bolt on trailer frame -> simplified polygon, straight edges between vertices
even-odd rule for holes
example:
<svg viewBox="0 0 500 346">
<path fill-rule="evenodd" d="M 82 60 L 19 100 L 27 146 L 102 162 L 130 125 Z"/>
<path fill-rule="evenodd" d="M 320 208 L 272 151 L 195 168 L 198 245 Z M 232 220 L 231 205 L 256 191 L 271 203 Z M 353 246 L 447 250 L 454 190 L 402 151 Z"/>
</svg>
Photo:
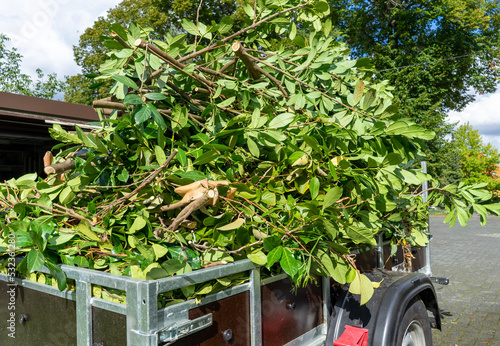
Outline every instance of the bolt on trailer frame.
<svg viewBox="0 0 500 346">
<path fill-rule="evenodd" d="M 211 313 L 193 319 L 189 319 L 189 310 L 194 307 L 218 301 L 245 292 L 249 294 L 249 346 L 262 345 L 262 287 L 286 278 L 286 273 L 266 278 L 261 280 L 260 268 L 255 266 L 250 260 L 242 260 L 232 263 L 203 269 L 180 275 L 153 280 L 144 280 L 77 267 L 61 265 L 68 278 L 75 280 L 76 291 L 60 291 L 55 287 L 15 277 L 15 285 L 28 289 L 76 302 L 76 338 L 78 346 L 99 344 L 93 339 L 93 308 L 99 308 L 126 316 L 126 333 L 127 345 L 166 345 L 174 343 L 178 340 L 182 345 L 182 338 L 211 326 L 214 321 Z M 198 301 L 190 300 L 158 309 L 158 294 L 242 272 L 249 272 L 249 281 L 210 295 Z M 285 344 L 289 346 L 300 345 L 324 345 L 331 311 L 330 290 L 330 278 L 320 278 L 322 302 L 321 320 L 317 326 Z M 92 284 L 123 291 L 126 295 L 126 304 L 120 304 L 92 296 Z M 232 337 L 232 330 L 227 330 L 223 336 L 227 341 Z M 8 282 L 9 276 L 0 273 L 0 281 Z M 40 271 L 49 275 L 48 269 L 43 267 Z M 293 310 L 293 305 L 288 303 L 290 310 Z M 39 340 L 37 335 L 33 335 L 34 340 Z M 50 310 L 45 313 L 50 316 Z"/>
</svg>

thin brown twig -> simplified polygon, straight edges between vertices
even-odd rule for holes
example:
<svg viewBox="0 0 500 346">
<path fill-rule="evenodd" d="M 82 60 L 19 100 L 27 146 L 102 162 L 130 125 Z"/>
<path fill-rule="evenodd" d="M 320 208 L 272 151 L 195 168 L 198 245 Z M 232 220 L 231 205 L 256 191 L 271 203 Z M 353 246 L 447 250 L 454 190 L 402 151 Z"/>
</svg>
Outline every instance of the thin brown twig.
<svg viewBox="0 0 500 346">
<path fill-rule="evenodd" d="M 199 6 L 198 6 L 196 14 L 196 26 L 198 25 L 199 21 L 199 14 L 203 1 L 204 0 L 200 0 Z M 197 44 L 197 35 L 195 35 L 194 42 L 194 46 L 193 51 L 196 52 Z M 201 41 L 201 38 L 200 39 Z"/>
<path fill-rule="evenodd" d="M 174 158 L 178 151 L 177 149 L 174 149 L 170 155 L 163 164 L 154 171 L 146 178 L 144 180 L 138 187 L 128 194 L 122 197 L 114 202 L 109 204 L 109 206 L 102 210 L 104 215 L 115 206 L 132 197 L 135 195 L 151 183 L 162 170 L 167 167 L 171 160 Z"/>
</svg>

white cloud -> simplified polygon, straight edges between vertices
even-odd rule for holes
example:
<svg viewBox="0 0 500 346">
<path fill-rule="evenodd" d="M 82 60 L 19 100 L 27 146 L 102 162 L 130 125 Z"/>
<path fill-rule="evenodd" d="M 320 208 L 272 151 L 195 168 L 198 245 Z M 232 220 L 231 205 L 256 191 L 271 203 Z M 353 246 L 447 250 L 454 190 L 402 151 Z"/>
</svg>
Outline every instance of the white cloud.
<svg viewBox="0 0 500 346">
<path fill-rule="evenodd" d="M 500 150 L 500 89 L 496 93 L 492 94 L 479 95 L 474 103 L 469 104 L 462 112 L 450 112 L 447 120 L 452 123 L 458 122 L 461 124 L 468 122 L 483 136 L 483 142 L 491 144 Z"/>
<path fill-rule="evenodd" d="M 73 75 L 81 71 L 74 61 L 73 52 L 73 46 L 78 44 L 79 37 L 87 27 L 90 27 L 99 16 L 104 16 L 109 9 L 116 6 L 122 0 L 17 0 L 8 2 L 4 0 L 0 14 L 0 32 L 11 38 L 10 47 L 15 47 L 23 57 L 23 62 L 22 66 L 23 72 L 34 76 L 37 68 L 42 69 L 44 73 L 56 73 L 61 80 L 64 75 Z"/>
</svg>

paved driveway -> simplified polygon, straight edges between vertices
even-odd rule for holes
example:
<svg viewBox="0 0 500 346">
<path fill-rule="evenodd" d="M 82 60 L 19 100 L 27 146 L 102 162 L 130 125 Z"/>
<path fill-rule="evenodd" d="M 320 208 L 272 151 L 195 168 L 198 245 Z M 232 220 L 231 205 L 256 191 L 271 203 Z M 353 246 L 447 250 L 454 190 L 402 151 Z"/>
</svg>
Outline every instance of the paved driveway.
<svg viewBox="0 0 500 346">
<path fill-rule="evenodd" d="M 444 276 L 450 278 L 450 284 L 446 286 L 435 284 L 442 317 L 442 331 L 433 331 L 433 337 L 434 345 L 451 346 L 495 345 L 500 346 L 500 217 L 493 217 L 489 218 L 486 226 L 480 227 L 479 217 L 473 217 L 465 228 L 457 224 L 452 228 L 443 223 L 444 217 L 431 217 L 430 224 L 431 231 L 434 237 L 431 243 L 431 255 L 432 271 L 434 276 Z"/>
</svg>

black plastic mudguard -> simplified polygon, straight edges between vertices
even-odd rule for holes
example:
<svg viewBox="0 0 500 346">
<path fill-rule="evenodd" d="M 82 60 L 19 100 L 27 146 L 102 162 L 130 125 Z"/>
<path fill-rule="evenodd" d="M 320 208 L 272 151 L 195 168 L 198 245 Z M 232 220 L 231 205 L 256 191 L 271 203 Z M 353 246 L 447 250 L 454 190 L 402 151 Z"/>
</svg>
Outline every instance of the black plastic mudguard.
<svg viewBox="0 0 500 346">
<path fill-rule="evenodd" d="M 395 346 L 398 328 L 409 302 L 416 296 L 420 297 L 428 309 L 434 316 L 436 328 L 441 329 L 441 324 L 439 310 L 434 288 L 430 279 L 427 275 L 420 273 L 404 273 L 378 269 L 372 272 L 364 273 L 374 282 L 381 282 L 380 287 L 376 288 L 372 298 L 364 305 L 360 307 L 359 296 L 349 293 L 347 287 L 343 287 L 333 309 L 332 316 L 327 334 L 326 345 L 333 345 L 333 341 L 338 339 L 342 334 L 346 325 L 361 327 L 369 330 L 368 335 L 368 346 Z"/>
</svg>

